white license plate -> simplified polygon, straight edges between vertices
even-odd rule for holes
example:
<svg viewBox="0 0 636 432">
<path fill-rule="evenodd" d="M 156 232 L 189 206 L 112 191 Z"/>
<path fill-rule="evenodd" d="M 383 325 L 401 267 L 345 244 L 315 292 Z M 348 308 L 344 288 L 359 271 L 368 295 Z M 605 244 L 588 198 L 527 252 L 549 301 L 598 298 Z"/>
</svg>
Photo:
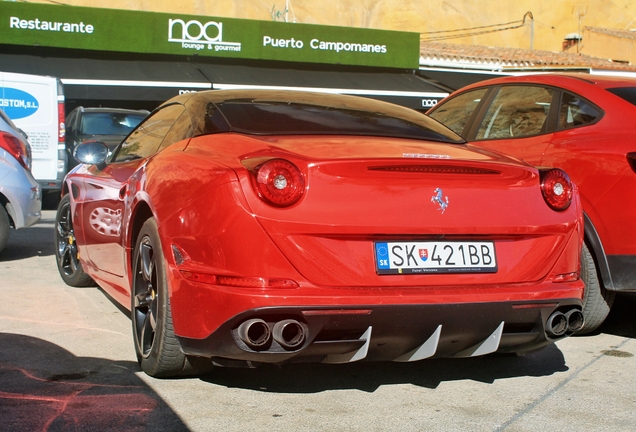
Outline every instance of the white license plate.
<svg viewBox="0 0 636 432">
<path fill-rule="evenodd" d="M 438 241 L 416 242 L 397 242 L 374 242 L 374 248 L 377 273 L 381 275 L 390 274 L 459 273 L 490 273 L 497 272 L 497 263 L 494 242 L 450 242 Z"/>
</svg>

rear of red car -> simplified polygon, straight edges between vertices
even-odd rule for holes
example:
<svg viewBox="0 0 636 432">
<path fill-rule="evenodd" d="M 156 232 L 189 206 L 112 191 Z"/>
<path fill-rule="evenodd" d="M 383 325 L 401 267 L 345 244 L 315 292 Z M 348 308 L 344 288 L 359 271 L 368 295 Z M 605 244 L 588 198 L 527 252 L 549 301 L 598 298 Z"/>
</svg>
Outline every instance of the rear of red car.
<svg viewBox="0 0 636 432">
<path fill-rule="evenodd" d="M 187 192 L 174 197 L 169 207 L 157 207 L 168 272 L 174 328 L 185 354 L 214 358 L 218 364 L 232 364 L 237 360 L 257 362 L 316 361 L 339 363 L 363 359 L 413 361 L 431 357 L 464 357 L 499 352 L 523 352 L 537 349 L 575 331 L 584 321 L 580 309 L 583 284 L 579 278 L 579 255 L 583 232 L 582 215 L 577 191 L 561 171 L 541 171 L 508 158 L 462 144 L 435 143 L 402 138 L 329 135 L 249 136 L 235 132 L 194 137 L 184 150 L 168 150 L 157 156 L 147 168 L 149 193 L 159 189 L 161 173 L 170 165 L 174 176 L 189 186 Z"/>
<path fill-rule="evenodd" d="M 636 204 L 631 196 L 636 187 L 636 126 L 633 119 L 636 114 L 636 78 L 613 76 L 619 73 L 597 71 L 593 74 L 581 73 L 542 73 L 503 77 L 476 83 L 459 90 L 430 110 L 427 114 L 448 126 L 476 146 L 501 152 L 522 159 L 532 165 L 557 167 L 564 170 L 578 186 L 585 219 L 585 240 L 582 252 L 582 273 L 586 286 L 584 301 L 585 326 L 577 334 L 591 333 L 600 327 L 610 312 L 617 292 L 636 291 Z"/>
</svg>

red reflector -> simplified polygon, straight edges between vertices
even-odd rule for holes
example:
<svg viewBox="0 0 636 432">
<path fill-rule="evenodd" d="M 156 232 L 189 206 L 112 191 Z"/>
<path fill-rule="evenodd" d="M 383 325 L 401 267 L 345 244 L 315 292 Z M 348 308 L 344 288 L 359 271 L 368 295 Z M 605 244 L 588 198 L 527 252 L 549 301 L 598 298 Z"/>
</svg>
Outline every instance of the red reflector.
<svg viewBox="0 0 636 432">
<path fill-rule="evenodd" d="M 572 273 L 560 274 L 555 276 L 553 280 L 554 283 L 558 283 L 571 282 L 576 281 L 580 279 L 580 273 L 578 272 L 570 272 Z"/>
<path fill-rule="evenodd" d="M 297 288 L 300 286 L 295 281 L 284 279 L 271 279 L 255 277 L 242 277 L 222 276 L 182 270 L 180 272 L 185 279 L 198 282 L 216 285 L 250 288 Z"/>
<path fill-rule="evenodd" d="M 216 284 L 217 280 L 216 274 L 214 275 L 199 273 L 189 272 L 191 271 L 180 270 L 182 276 L 187 279 L 192 281 L 205 283 L 212 284 Z"/>
<path fill-rule="evenodd" d="M 268 287 L 277 288 L 297 288 L 300 286 L 296 282 L 292 280 L 282 279 L 269 279 L 269 283 Z"/>
<path fill-rule="evenodd" d="M 571 202 L 573 194 L 573 186 L 567 174 L 563 171 L 559 169 L 540 170 L 541 181 L 540 185 L 542 193 L 546 202 L 551 209 L 558 211 L 562 211 L 567 209 Z"/>
<path fill-rule="evenodd" d="M 334 310 L 330 309 L 328 310 L 313 310 L 301 311 L 304 316 L 330 315 L 370 315 L 373 311 L 369 309 L 338 309 Z"/>
</svg>

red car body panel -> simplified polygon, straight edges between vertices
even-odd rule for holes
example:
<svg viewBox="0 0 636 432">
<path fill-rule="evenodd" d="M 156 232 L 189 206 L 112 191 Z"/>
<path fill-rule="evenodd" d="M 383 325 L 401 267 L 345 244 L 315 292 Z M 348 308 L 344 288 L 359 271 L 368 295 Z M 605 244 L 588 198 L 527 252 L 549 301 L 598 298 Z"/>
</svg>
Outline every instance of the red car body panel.
<svg viewBox="0 0 636 432">
<path fill-rule="evenodd" d="M 465 305 L 478 311 L 480 304 L 497 304 L 512 316 L 528 314 L 528 334 L 514 336 L 511 349 L 535 349 L 552 341 L 536 329 L 537 310 L 544 321 L 550 312 L 565 307 L 580 307 L 583 285 L 578 276 L 583 224 L 580 202 L 576 190 L 569 208 L 560 212 L 549 209 L 540 191 L 538 170 L 502 155 L 462 144 L 455 145 L 391 137 L 324 135 L 251 136 L 234 132 L 196 136 L 176 143 L 149 157 L 129 162 L 79 166 L 66 177 L 66 189 L 70 194 L 76 237 L 84 270 L 121 304 L 130 309 L 132 252 L 143 215 L 156 218 L 166 264 L 174 331 L 187 354 L 265 361 L 287 360 L 264 353 L 241 352 L 227 346 L 232 329 L 248 314 L 356 315 L 347 322 L 361 321 L 368 314 L 380 317 L 387 309 L 430 307 L 444 310 Z M 380 275 L 375 272 L 374 241 L 407 240 L 494 241 L 498 268 L 495 273 Z M 297 166 L 306 180 L 304 196 L 292 206 L 280 208 L 267 204 L 254 189 L 251 170 L 260 163 L 273 158 L 286 159 Z M 215 283 L 218 277 L 292 281 L 289 286 L 240 287 Z M 443 188 L 448 207 L 444 212 L 431 200 L 436 188 Z M 481 322 L 457 332 L 485 332 Z M 474 334 L 460 345 L 468 347 L 479 340 Z M 314 337 L 320 330 L 309 330 Z"/>
<path fill-rule="evenodd" d="M 636 114 L 636 105 L 606 90 L 618 88 L 636 88 L 636 79 L 582 74 L 534 74 L 492 79 L 467 86 L 450 95 L 446 100 L 428 112 L 433 116 L 447 102 L 457 96 L 476 89 L 510 85 L 533 85 L 559 89 L 581 96 L 596 105 L 603 112 L 599 119 L 589 124 L 563 130 L 557 130 L 523 138 L 477 139 L 466 137 L 473 145 L 511 155 L 536 166 L 549 166 L 563 169 L 579 187 L 583 209 L 598 237 L 597 259 L 608 259 L 610 276 L 601 269 L 605 286 L 611 290 L 636 290 L 633 266 L 636 262 L 636 205 L 629 191 L 636 190 L 636 174 L 629 166 L 626 155 L 635 151 L 636 124 L 632 121 Z"/>
</svg>

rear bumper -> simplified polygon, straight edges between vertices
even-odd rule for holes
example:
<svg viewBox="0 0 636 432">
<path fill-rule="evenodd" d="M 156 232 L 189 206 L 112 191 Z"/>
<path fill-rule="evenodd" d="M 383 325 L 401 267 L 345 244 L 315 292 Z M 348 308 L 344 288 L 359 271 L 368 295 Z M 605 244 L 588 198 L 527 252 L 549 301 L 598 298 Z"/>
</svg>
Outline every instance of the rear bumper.
<svg viewBox="0 0 636 432">
<path fill-rule="evenodd" d="M 179 337 L 182 349 L 188 355 L 213 358 L 217 364 L 235 366 L 248 362 L 272 363 L 314 361 L 329 363 L 344 363 L 363 359 L 377 361 L 415 361 L 427 358 L 479 356 L 495 352 L 510 352 L 521 353 L 536 350 L 559 339 L 546 333 L 546 322 L 555 311 L 565 312 L 581 308 L 581 300 L 574 298 L 553 300 L 450 304 L 417 304 L 389 305 L 268 307 L 251 309 L 232 317 L 205 339 Z M 239 328 L 241 324 L 254 319 L 263 320 L 272 330 L 279 321 L 292 320 L 299 323 L 306 333 L 301 343 L 291 348 L 278 343 L 275 337 L 269 337 L 267 342 L 257 347 L 251 346 L 243 340 Z"/>
<path fill-rule="evenodd" d="M 15 229 L 19 229 L 28 227 L 39 221 L 41 217 L 42 195 L 41 190 L 36 181 L 29 172 L 21 167 L 15 159 L 9 160 L 5 159 L 5 163 L 14 165 L 13 167 L 5 171 L 0 185 L 0 194 L 7 198 L 6 208 L 11 218 Z"/>
</svg>

